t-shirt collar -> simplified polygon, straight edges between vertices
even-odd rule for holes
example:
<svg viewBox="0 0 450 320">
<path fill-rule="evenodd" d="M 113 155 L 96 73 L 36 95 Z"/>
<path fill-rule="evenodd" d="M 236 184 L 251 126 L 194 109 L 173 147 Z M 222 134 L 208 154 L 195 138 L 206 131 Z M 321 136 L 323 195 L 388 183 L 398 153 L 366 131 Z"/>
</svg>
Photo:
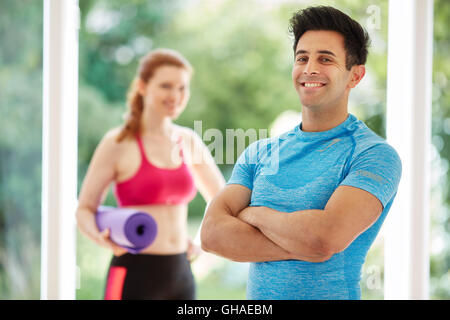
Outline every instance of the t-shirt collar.
<svg viewBox="0 0 450 320">
<path fill-rule="evenodd" d="M 354 115 L 349 113 L 347 118 L 344 122 L 333 128 L 329 130 L 317 132 L 306 132 L 301 129 L 302 123 L 301 123 L 295 127 L 295 132 L 297 136 L 300 140 L 309 141 L 323 140 L 332 138 L 341 135 L 346 132 L 355 130 L 356 128 L 355 124 L 359 121 Z"/>
</svg>

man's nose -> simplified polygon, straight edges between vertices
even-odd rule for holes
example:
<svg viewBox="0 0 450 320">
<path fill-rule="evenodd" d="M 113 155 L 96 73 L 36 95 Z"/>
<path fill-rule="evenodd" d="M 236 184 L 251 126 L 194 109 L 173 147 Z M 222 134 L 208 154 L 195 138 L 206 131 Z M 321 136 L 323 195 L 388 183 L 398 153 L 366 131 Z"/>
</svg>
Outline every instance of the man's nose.
<svg viewBox="0 0 450 320">
<path fill-rule="evenodd" d="M 303 74 L 319 74 L 318 65 L 313 59 L 309 59 L 303 71 Z"/>
</svg>

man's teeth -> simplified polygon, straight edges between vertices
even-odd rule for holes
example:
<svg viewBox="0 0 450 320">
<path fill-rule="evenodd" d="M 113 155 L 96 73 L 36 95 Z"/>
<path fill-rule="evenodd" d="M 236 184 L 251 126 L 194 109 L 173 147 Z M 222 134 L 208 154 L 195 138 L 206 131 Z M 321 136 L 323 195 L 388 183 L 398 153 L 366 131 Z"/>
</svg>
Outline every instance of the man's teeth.
<svg viewBox="0 0 450 320">
<path fill-rule="evenodd" d="M 319 83 L 305 83 L 304 86 L 307 87 L 320 87 L 324 85 L 320 83 Z"/>
</svg>

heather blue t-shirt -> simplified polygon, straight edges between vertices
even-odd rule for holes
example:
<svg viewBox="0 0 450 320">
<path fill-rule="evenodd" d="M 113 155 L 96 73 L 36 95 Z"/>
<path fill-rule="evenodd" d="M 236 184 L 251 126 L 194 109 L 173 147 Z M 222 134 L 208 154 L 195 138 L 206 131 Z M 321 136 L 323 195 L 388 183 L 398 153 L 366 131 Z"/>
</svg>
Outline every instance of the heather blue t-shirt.
<svg viewBox="0 0 450 320">
<path fill-rule="evenodd" d="M 264 206 L 286 213 L 302 210 L 315 209 L 324 209 L 333 192 L 340 186 L 352 186 L 368 191 L 380 200 L 383 206 L 382 214 L 373 225 L 360 235 L 343 251 L 334 255 L 328 261 L 317 263 L 295 260 L 251 263 L 247 287 L 247 299 L 361 299 L 360 283 L 362 266 L 369 248 L 373 242 L 394 200 L 401 175 L 401 161 L 395 150 L 353 115 L 349 114 L 345 122 L 330 130 L 319 132 L 305 132 L 301 130 L 301 125 L 277 137 L 260 140 L 253 143 L 240 155 L 228 184 L 240 184 L 252 190 L 250 206 Z"/>
</svg>

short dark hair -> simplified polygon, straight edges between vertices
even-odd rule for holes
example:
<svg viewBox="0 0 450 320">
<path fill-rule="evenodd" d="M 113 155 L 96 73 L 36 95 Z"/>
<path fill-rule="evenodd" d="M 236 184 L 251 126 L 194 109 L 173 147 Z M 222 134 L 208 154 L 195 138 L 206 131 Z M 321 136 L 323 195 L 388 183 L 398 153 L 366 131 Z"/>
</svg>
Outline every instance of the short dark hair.
<svg viewBox="0 0 450 320">
<path fill-rule="evenodd" d="M 332 7 L 326 6 L 317 6 L 307 8 L 299 11 L 294 14 L 290 21 L 290 25 L 289 32 L 294 35 L 294 56 L 299 39 L 304 33 L 310 30 L 322 30 L 335 31 L 343 35 L 346 54 L 346 67 L 349 71 L 353 65 L 365 65 L 368 53 L 368 48 L 370 45 L 370 39 L 366 30 L 357 22 L 341 11 Z"/>
</svg>

